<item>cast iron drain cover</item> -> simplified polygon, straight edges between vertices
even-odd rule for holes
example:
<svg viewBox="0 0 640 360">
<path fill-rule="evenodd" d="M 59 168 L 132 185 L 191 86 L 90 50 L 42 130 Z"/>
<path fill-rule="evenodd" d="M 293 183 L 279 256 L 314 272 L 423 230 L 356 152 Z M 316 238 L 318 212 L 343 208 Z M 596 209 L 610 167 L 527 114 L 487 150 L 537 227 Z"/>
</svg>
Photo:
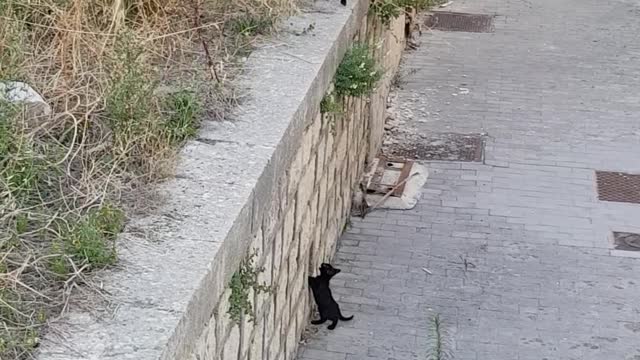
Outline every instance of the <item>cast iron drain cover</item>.
<svg viewBox="0 0 640 360">
<path fill-rule="evenodd" d="M 615 172 L 596 171 L 598 195 L 599 200 L 603 201 L 618 202 L 633 203 L 640 204 L 640 175 Z"/>
<path fill-rule="evenodd" d="M 384 195 L 393 190 L 390 196 L 401 197 L 403 193 L 407 177 L 411 173 L 413 162 L 400 159 L 387 159 L 384 155 L 374 159 L 372 163 L 372 171 L 366 174 L 368 181 L 367 192 L 382 195 Z"/>
<path fill-rule="evenodd" d="M 494 31 L 492 15 L 449 12 L 435 12 L 427 16 L 426 21 L 426 26 L 432 29 L 446 31 L 456 31 L 469 32 L 486 33 Z"/>
<path fill-rule="evenodd" d="M 640 251 L 640 234 L 634 233 L 618 232 L 614 232 L 614 245 L 616 250 L 636 251 Z"/>
<path fill-rule="evenodd" d="M 414 160 L 434 160 L 451 161 L 482 162 L 484 150 L 484 137 L 480 134 L 468 134 L 444 133 L 443 134 L 421 135 L 406 137 L 400 141 L 383 146 L 383 154 L 389 158 L 398 158 Z"/>
</svg>

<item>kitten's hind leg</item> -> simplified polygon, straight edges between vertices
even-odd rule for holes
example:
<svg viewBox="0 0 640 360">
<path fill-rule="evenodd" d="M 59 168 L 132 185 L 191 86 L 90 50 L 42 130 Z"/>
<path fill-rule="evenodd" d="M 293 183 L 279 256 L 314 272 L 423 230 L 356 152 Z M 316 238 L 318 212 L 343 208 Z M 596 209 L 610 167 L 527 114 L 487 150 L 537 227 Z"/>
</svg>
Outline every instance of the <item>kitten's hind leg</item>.
<svg viewBox="0 0 640 360">
<path fill-rule="evenodd" d="M 332 330 L 336 328 L 338 321 L 338 319 L 333 319 L 331 324 L 327 327 L 330 330 Z"/>
<path fill-rule="evenodd" d="M 320 318 L 319 320 L 313 320 L 312 319 L 311 324 L 316 325 L 323 324 L 328 319 L 324 318 Z"/>
</svg>

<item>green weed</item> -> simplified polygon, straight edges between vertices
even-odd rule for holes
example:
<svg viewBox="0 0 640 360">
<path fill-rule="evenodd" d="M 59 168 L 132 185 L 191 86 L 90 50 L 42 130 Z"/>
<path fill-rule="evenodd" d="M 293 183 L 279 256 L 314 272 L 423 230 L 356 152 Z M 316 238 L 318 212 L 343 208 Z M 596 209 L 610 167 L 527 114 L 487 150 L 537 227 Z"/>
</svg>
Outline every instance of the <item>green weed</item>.
<svg viewBox="0 0 640 360">
<path fill-rule="evenodd" d="M 115 240 L 117 235 L 122 229 L 124 225 L 124 213 L 119 209 L 111 205 L 104 205 L 99 209 L 90 212 L 74 224 L 65 232 L 60 241 L 63 252 L 71 256 L 76 262 L 89 264 L 93 268 L 98 268 L 113 264 L 116 260 Z M 59 261 L 54 260 L 53 271 L 59 275 L 62 271 L 62 267 Z"/>
<path fill-rule="evenodd" d="M 370 12 L 376 15 L 381 20 L 383 24 L 388 25 L 393 20 L 397 18 L 401 15 L 408 9 L 414 9 L 418 11 L 424 10 L 444 2 L 443 0 L 374 0 L 370 6 Z"/>
<path fill-rule="evenodd" d="M 11 7 L 4 4 L 4 0 L 0 0 L 0 16 L 4 18 L 3 22 L 7 22 L 4 26 L 0 26 L 0 80 L 19 80 L 22 76 L 22 67 L 21 65 L 24 61 L 24 54 L 21 49 L 21 45 L 23 41 L 23 27 L 22 23 L 15 21 L 7 21 L 6 18 L 8 18 L 13 15 Z"/>
<path fill-rule="evenodd" d="M 265 35 L 271 32 L 274 26 L 274 18 L 266 15 L 256 14 L 244 14 L 230 20 L 230 27 L 233 33 L 237 35 L 248 37 L 259 35 Z"/>
<path fill-rule="evenodd" d="M 342 104 L 336 99 L 335 94 L 332 92 L 325 95 L 321 101 L 320 106 L 320 110 L 322 114 L 338 114 L 342 113 Z"/>
<path fill-rule="evenodd" d="M 108 92 L 106 96 L 106 114 L 116 137 L 121 141 L 147 130 L 147 124 L 152 112 L 152 99 L 154 86 L 148 77 L 148 70 L 144 68 L 141 57 L 143 50 L 130 33 L 124 33 L 118 36 L 116 50 L 112 61 L 113 69 Z"/>
<path fill-rule="evenodd" d="M 170 104 L 170 114 L 165 124 L 170 143 L 176 144 L 181 143 L 190 138 L 196 135 L 198 128 L 198 120 L 201 113 L 201 106 L 198 100 L 192 92 L 182 91 L 171 96 L 169 100 Z"/>
<path fill-rule="evenodd" d="M 36 192 L 39 183 L 41 179 L 47 171 L 46 155 L 37 153 L 31 138 L 23 134 L 23 129 L 16 125 L 19 117 L 19 107 L 2 100 L 0 101 L 0 192 L 4 191 L 6 195 L 23 202 Z"/>
<path fill-rule="evenodd" d="M 14 120 L 19 110 L 17 106 L 12 104 L 7 101 L 0 98 L 0 165 L 9 154 L 17 140 L 17 135 L 14 128 Z"/>
<path fill-rule="evenodd" d="M 50 270 L 56 275 L 62 278 L 66 278 L 69 273 L 70 269 L 70 265 L 63 255 L 59 255 L 61 256 L 56 256 L 50 259 L 49 258 L 48 266 Z M 54 244 L 53 249 L 61 249 L 61 247 Z M 63 251 L 59 250 L 57 251 Z"/>
<path fill-rule="evenodd" d="M 0 288 L 0 317 L 3 321 L 4 326 L 0 326 L 0 354 L 6 352 L 17 352 L 34 349 L 39 343 L 37 328 L 20 329 L 16 329 L 15 325 L 23 322 L 25 318 L 30 316 L 22 306 L 20 295 L 9 287 Z"/>
<path fill-rule="evenodd" d="M 15 224 L 15 230 L 18 235 L 22 234 L 28 231 L 29 220 L 26 214 L 22 213 L 16 215 Z"/>
<path fill-rule="evenodd" d="M 397 18 L 403 13 L 404 9 L 398 4 L 400 2 L 397 0 L 377 0 L 372 2 L 370 6 L 370 12 L 374 14 L 381 20 L 383 24 L 388 25 L 392 20 Z"/>
<path fill-rule="evenodd" d="M 381 79 L 383 73 L 377 67 L 368 46 L 363 44 L 355 44 L 347 53 L 338 67 L 335 77 L 335 88 L 337 96 L 352 96 L 357 97 L 367 95 L 371 93 L 375 87 L 376 83 Z"/>
<path fill-rule="evenodd" d="M 240 267 L 232 277 L 229 287 L 232 291 L 229 300 L 229 306 L 228 313 L 233 321 L 237 323 L 241 321 L 243 315 L 249 315 L 249 321 L 255 320 L 255 314 L 251 300 L 249 297 L 252 289 L 255 294 L 263 292 L 266 293 L 271 291 L 271 287 L 258 282 L 258 274 L 266 270 L 262 267 L 256 268 L 253 263 L 254 259 L 257 255 L 256 251 L 247 257 L 240 265 Z"/>
</svg>

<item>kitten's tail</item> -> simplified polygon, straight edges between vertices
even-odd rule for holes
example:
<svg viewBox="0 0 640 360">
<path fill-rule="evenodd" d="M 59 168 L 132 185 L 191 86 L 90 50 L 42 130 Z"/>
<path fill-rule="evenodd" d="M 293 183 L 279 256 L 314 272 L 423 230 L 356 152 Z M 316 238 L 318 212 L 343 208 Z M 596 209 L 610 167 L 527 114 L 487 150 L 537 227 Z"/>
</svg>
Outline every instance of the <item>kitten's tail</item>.
<svg viewBox="0 0 640 360">
<path fill-rule="evenodd" d="M 341 319 L 339 320 L 345 321 L 349 321 L 353 319 L 354 317 L 353 315 L 349 317 L 344 317 L 341 313 L 339 317 Z"/>
</svg>

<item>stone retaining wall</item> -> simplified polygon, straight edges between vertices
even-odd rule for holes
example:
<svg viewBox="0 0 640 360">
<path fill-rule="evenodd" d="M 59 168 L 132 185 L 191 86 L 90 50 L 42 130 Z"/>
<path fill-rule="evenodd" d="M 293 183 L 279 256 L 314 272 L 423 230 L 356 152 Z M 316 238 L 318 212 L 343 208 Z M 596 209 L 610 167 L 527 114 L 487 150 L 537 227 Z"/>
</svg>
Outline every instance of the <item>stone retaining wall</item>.
<svg viewBox="0 0 640 360">
<path fill-rule="evenodd" d="M 273 293 L 254 295 L 256 320 L 252 322 L 246 320 L 237 326 L 230 320 L 227 312 L 231 290 L 227 289 L 218 301 L 214 314 L 199 340 L 193 359 L 252 360 L 263 359 L 284 360 L 293 359 L 303 330 L 309 325 L 310 303 L 306 279 L 308 275 L 316 275 L 321 262 L 330 262 L 335 252 L 336 244 L 350 212 L 352 193 L 363 172 L 367 156 L 375 154 L 380 145 L 385 117 L 386 103 L 391 77 L 396 71 L 404 45 L 404 16 L 386 28 L 373 15 L 361 19 L 361 27 L 352 41 L 369 43 L 379 64 L 385 69 L 385 78 L 369 98 L 348 98 L 343 107 L 343 114 L 337 115 L 322 114 L 319 110 L 305 119 L 306 125 L 292 163 L 287 170 L 276 174 L 279 185 L 270 205 L 265 207 L 266 213 L 258 215 L 258 222 L 264 224 L 254 232 L 248 253 L 256 251 L 258 258 L 257 264 L 266 270 L 259 275 L 259 280 L 271 286 Z"/>
<path fill-rule="evenodd" d="M 348 8 L 342 8 L 328 4 L 330 11 L 311 12 L 290 20 L 290 31 L 316 24 L 314 34 L 301 36 L 284 35 L 285 48 L 272 47 L 255 51 L 248 60 L 245 81 L 250 96 L 231 122 L 205 122 L 199 138 L 185 147 L 176 178 L 161 187 L 168 201 L 157 213 L 133 221 L 125 236 L 130 238 L 121 248 L 122 269 L 106 273 L 102 281 L 105 288 L 122 304 L 113 317 L 105 319 L 75 309 L 69 315 L 73 326 L 64 330 L 62 339 L 48 336 L 42 347 L 41 360 L 104 359 L 168 360 L 185 359 L 258 360 L 293 360 L 303 330 L 309 325 L 310 305 L 306 277 L 316 272 L 320 262 L 331 260 L 350 211 L 352 192 L 363 172 L 366 162 L 379 148 L 383 130 L 387 95 L 404 47 L 404 16 L 385 27 L 374 16 L 367 16 L 369 1 L 350 0 Z M 342 116 L 320 114 L 320 103 L 347 48 L 357 41 L 369 43 L 386 75 L 369 98 L 346 98 Z M 257 277 L 272 289 L 269 293 L 250 293 L 249 299 L 256 315 L 253 322 L 245 315 L 238 325 L 228 314 L 231 291 L 228 284 L 243 260 L 254 253 L 254 268 L 264 268 Z M 138 236 L 142 232 L 157 241 L 150 243 Z"/>
</svg>

